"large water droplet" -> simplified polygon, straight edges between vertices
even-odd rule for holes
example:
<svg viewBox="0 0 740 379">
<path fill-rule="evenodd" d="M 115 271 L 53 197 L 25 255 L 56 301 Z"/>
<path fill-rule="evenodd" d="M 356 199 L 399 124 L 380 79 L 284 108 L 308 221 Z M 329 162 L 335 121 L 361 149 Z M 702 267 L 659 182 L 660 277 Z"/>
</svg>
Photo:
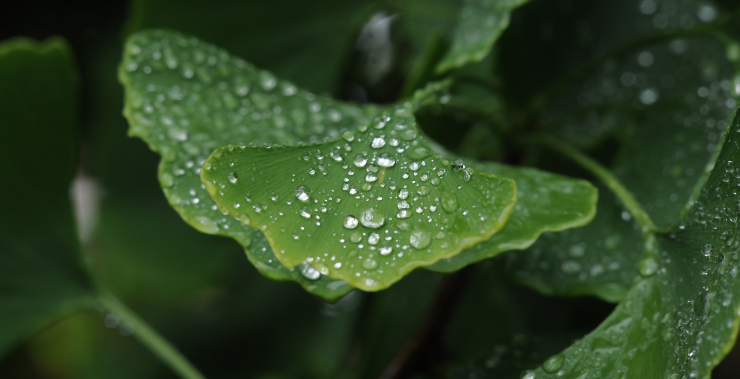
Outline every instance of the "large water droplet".
<svg viewBox="0 0 740 379">
<path fill-rule="evenodd" d="M 424 229 L 420 228 L 416 228 L 411 231 L 410 238 L 410 244 L 417 249 L 421 249 L 425 248 L 430 245 L 431 241 L 432 241 L 432 237 L 430 233 Z"/>
<path fill-rule="evenodd" d="M 377 164 L 382 167 L 390 167 L 394 166 L 396 162 L 395 158 L 388 154 L 389 153 L 384 153 L 382 154 L 381 154 L 377 161 Z"/>
<path fill-rule="evenodd" d="M 321 275 L 321 273 L 315 268 L 308 264 L 303 263 L 299 267 L 301 274 L 305 277 L 310 280 L 318 280 Z"/>
<path fill-rule="evenodd" d="M 353 161 L 354 165 L 358 167 L 363 167 L 365 166 L 367 162 L 367 158 L 361 154 L 357 154 L 359 155 L 356 155 Z"/>
<path fill-rule="evenodd" d="M 557 371 L 561 367 L 564 362 L 564 356 L 560 354 L 558 354 L 551 357 L 544 362 L 543 367 L 544 370 L 550 373 L 553 373 Z"/>
<path fill-rule="evenodd" d="M 385 146 L 386 142 L 384 138 L 380 137 L 374 137 L 371 143 L 371 147 L 376 149 Z"/>
<path fill-rule="evenodd" d="M 431 152 L 427 149 L 423 147 L 417 147 L 407 150 L 407 156 L 412 159 L 421 159 L 425 158 L 431 154 Z"/>
<path fill-rule="evenodd" d="M 448 213 L 452 213 L 456 211 L 458 207 L 458 202 L 457 198 L 455 194 L 451 192 L 443 192 L 441 201 L 443 209 Z"/>
<path fill-rule="evenodd" d="M 404 188 L 400 190 L 399 193 L 398 197 L 401 199 L 407 199 L 409 196 L 409 190 Z"/>
<path fill-rule="evenodd" d="M 639 264 L 639 271 L 641 275 L 647 277 L 652 275 L 656 272 L 658 268 L 658 264 L 656 260 L 652 257 L 648 257 L 641 260 Z"/>
<path fill-rule="evenodd" d="M 379 251 L 381 255 L 387 255 L 391 253 L 393 249 L 393 248 L 389 246 L 385 246 L 380 248 Z"/>
<path fill-rule="evenodd" d="M 375 233 L 371 233 L 369 237 L 368 238 L 368 243 L 371 245 L 375 245 L 379 242 L 380 238 L 379 234 Z"/>
<path fill-rule="evenodd" d="M 385 215 L 381 211 L 374 207 L 370 207 L 361 212 L 360 218 L 360 222 L 363 226 L 374 229 L 379 228 L 384 224 L 385 220 Z"/>
<path fill-rule="evenodd" d="M 354 216 L 350 215 L 349 215 L 345 217 L 343 222 L 343 226 L 348 229 L 354 229 L 359 225 L 359 221 Z"/>
<path fill-rule="evenodd" d="M 301 185 L 296 189 L 294 193 L 296 197 L 299 201 L 306 202 L 308 201 L 311 195 L 311 191 L 310 190 L 307 186 Z"/>
<path fill-rule="evenodd" d="M 365 260 L 362 265 L 363 267 L 364 268 L 368 270 L 372 270 L 378 267 L 377 261 L 371 258 L 369 258 Z"/>
<path fill-rule="evenodd" d="M 238 177 L 237 173 L 233 172 L 230 172 L 227 177 L 228 181 L 233 184 L 236 184 L 238 181 Z"/>
</svg>

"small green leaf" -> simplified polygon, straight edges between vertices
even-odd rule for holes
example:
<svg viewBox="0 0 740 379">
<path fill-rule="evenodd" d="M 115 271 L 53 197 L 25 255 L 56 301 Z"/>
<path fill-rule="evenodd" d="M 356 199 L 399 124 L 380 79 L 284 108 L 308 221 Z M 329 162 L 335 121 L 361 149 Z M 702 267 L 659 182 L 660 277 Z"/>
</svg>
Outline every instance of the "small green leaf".
<svg viewBox="0 0 740 379">
<path fill-rule="evenodd" d="M 479 172 L 484 172 L 513 179 L 517 185 L 517 203 L 506 224 L 502 229 L 488 240 L 471 247 L 451 258 L 441 260 L 428 268 L 441 272 L 453 272 L 469 264 L 489 258 L 509 250 L 522 250 L 532 245 L 543 232 L 556 231 L 582 226 L 590 222 L 594 217 L 598 195 L 596 188 L 586 181 L 569 178 L 540 171 L 535 169 L 511 167 L 495 163 L 476 163 L 472 166 Z"/>
<path fill-rule="evenodd" d="M 737 222 L 740 215 L 736 192 L 740 180 L 737 175 L 740 156 L 740 124 L 736 115 L 729 128 L 721 151 L 701 194 L 678 225 L 663 233 L 652 234 L 647 237 L 640 267 L 641 276 L 611 316 L 593 332 L 564 352 L 562 364 L 557 371 L 558 377 L 569 378 L 592 377 L 617 378 L 627 374 L 634 377 L 708 377 L 712 369 L 729 351 L 734 343 L 740 321 L 740 283 L 737 279 L 739 261 L 740 229 Z M 556 372 L 539 368 L 532 376 L 539 378 L 554 377 Z"/>
<path fill-rule="evenodd" d="M 77 76 L 70 49 L 62 39 L 51 39 L 41 43 L 24 39 L 17 39 L 0 43 L 0 112 L 3 116 L 3 125 L 0 129 L 0 170 L 6 178 L 0 188 L 0 268 L 0 352 L 4 354 L 11 345 L 58 316 L 91 304 L 95 295 L 92 284 L 81 260 L 69 194 L 70 184 L 76 173 L 78 123 L 77 116 Z"/>
<path fill-rule="evenodd" d="M 220 212 L 200 181 L 201 166 L 215 148 L 235 143 L 281 143 L 316 142 L 327 137 L 338 137 L 342 131 L 370 121 L 370 115 L 378 112 L 372 107 L 361 107 L 315 96 L 252 66 L 214 46 L 174 32 L 150 31 L 133 34 L 127 41 L 119 74 L 126 91 L 125 115 L 130 122 L 130 134 L 141 138 L 162 157 L 159 169 L 159 179 L 165 194 L 173 208 L 192 226 L 205 233 L 232 237 L 244 246 L 249 258 L 264 275 L 279 280 L 294 280 L 311 292 L 330 300 L 336 300 L 352 289 L 346 284 L 309 273 L 304 276 L 299 270 L 283 268 L 270 252 L 262 249 L 267 246 L 263 234 Z"/>
<path fill-rule="evenodd" d="M 442 258 L 452 257 L 465 248 L 487 239 L 503 226 L 516 201 L 515 186 L 513 180 L 477 172 L 459 163 L 451 164 L 438 155 L 419 133 L 414 117 L 412 102 L 380 114 L 369 123 L 332 141 L 304 146 L 264 147 L 230 146 L 217 149 L 204 164 L 201 176 L 207 189 L 223 212 L 263 231 L 280 261 L 288 268 L 308 262 L 323 274 L 343 280 L 363 290 L 376 291 L 387 287 L 415 268 L 429 265 Z"/>
<path fill-rule="evenodd" d="M 458 24 L 455 30 L 450 49 L 437 66 L 437 72 L 441 73 L 453 68 L 458 68 L 469 63 L 481 61 L 490 51 L 493 45 L 509 24 L 511 12 L 516 8 L 528 2 L 530 0 L 465 0 L 459 16 Z"/>
</svg>

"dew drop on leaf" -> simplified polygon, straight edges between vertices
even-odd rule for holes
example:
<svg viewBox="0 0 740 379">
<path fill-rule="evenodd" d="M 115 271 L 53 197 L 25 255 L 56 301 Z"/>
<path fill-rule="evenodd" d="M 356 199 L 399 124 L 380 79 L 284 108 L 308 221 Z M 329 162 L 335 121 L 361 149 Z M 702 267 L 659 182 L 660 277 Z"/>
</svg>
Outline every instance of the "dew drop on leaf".
<svg viewBox="0 0 740 379">
<path fill-rule="evenodd" d="M 306 186 L 301 185 L 296 189 L 294 193 L 296 197 L 299 201 L 306 202 L 308 201 L 311 195 L 311 193 L 310 189 Z"/>
</svg>

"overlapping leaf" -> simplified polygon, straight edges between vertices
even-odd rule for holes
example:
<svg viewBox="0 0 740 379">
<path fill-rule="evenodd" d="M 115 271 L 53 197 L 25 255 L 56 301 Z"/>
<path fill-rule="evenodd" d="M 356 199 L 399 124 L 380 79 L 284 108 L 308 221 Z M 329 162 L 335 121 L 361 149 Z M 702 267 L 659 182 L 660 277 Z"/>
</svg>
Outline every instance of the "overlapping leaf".
<svg viewBox="0 0 740 379">
<path fill-rule="evenodd" d="M 676 38 L 662 37 L 652 44 L 635 43 L 635 47 L 622 52 L 605 61 L 568 95 L 551 107 L 541 121 L 545 127 L 571 143 L 597 143 L 610 135 L 622 142 L 615 158 L 608 164 L 614 175 L 621 180 L 659 227 L 664 227 L 675 220 L 688 199 L 727 122 L 735 102 L 732 91 L 733 68 L 725 56 L 725 48 L 718 40 L 701 36 L 707 29 L 703 26 L 696 26 L 696 32 L 677 32 Z M 549 236 L 523 254 L 511 257 L 511 269 L 514 276 L 522 282 L 549 293 L 568 295 L 593 293 L 612 301 L 618 300 L 632 283 L 639 256 L 634 247 L 640 244 L 638 227 L 629 213 L 606 199 L 600 203 L 594 226 Z M 703 5 L 686 1 L 678 10 L 695 18 Z M 644 20 L 646 16 L 637 9 L 634 15 L 628 12 L 627 19 Z M 654 35 L 649 29 L 645 34 Z"/>
<path fill-rule="evenodd" d="M 344 280 L 361 289 L 373 291 L 385 288 L 412 270 L 458 254 L 462 249 L 487 239 L 503 226 L 516 201 L 515 185 L 512 180 L 488 174 L 475 173 L 472 169 L 450 163 L 432 151 L 417 128 L 410 102 L 377 117 L 370 123 L 335 140 L 306 146 L 266 147 L 229 146 L 217 149 L 205 163 L 200 177 L 221 210 L 263 231 L 280 261 L 289 268 L 307 262 L 324 274 Z"/>
<path fill-rule="evenodd" d="M 589 223 L 595 214 L 598 192 L 588 181 L 577 180 L 528 168 L 516 168 L 495 163 L 476 163 L 472 165 L 477 171 L 489 173 L 513 179 L 517 185 L 517 204 L 503 229 L 486 241 L 464 250 L 458 255 L 448 259 L 441 260 L 429 268 L 441 272 L 452 272 L 472 263 L 492 257 L 504 251 L 524 249 L 532 245 L 543 232 L 556 231 L 582 226 Z"/>
<path fill-rule="evenodd" d="M 211 45 L 172 32 L 152 31 L 135 34 L 127 42 L 119 76 L 126 89 L 126 115 L 130 123 L 130 133 L 143 139 L 162 156 L 159 172 L 160 182 L 170 203 L 190 225 L 205 233 L 231 236 L 244 246 L 250 259 L 263 274 L 276 280 L 295 280 L 313 293 L 328 299 L 337 299 L 353 289 L 348 285 L 311 273 L 306 277 L 298 270 L 287 270 L 267 250 L 263 234 L 220 212 L 200 181 L 201 165 L 215 148 L 236 143 L 290 143 L 318 141 L 325 137 L 338 137 L 341 131 L 368 122 L 375 109 L 371 107 L 360 107 L 317 97 L 252 66 Z"/>
<path fill-rule="evenodd" d="M 533 378 L 563 377 L 574 378 L 664 377 L 669 378 L 694 377 L 706 377 L 733 345 L 740 321 L 740 282 L 736 279 L 739 266 L 738 250 L 740 231 L 738 224 L 740 205 L 737 200 L 737 188 L 740 183 L 737 162 L 740 157 L 740 125 L 736 116 L 730 127 L 718 158 L 699 196 L 686 214 L 676 226 L 667 231 L 648 238 L 640 270 L 643 277 L 638 280 L 615 311 L 599 328 L 552 360 L 556 362 L 529 374 Z"/>
<path fill-rule="evenodd" d="M 5 177 L 0 189 L 0 260 L 0 353 L 4 353 L 11 345 L 59 315 L 91 304 L 94 293 L 91 282 L 82 265 L 69 195 L 70 184 L 76 172 L 77 102 L 77 78 L 69 48 L 63 40 L 52 39 L 42 43 L 20 39 L 4 42 L 0 48 L 0 112 L 3 116 L 3 124 L 0 128 L 0 169 Z"/>
</svg>

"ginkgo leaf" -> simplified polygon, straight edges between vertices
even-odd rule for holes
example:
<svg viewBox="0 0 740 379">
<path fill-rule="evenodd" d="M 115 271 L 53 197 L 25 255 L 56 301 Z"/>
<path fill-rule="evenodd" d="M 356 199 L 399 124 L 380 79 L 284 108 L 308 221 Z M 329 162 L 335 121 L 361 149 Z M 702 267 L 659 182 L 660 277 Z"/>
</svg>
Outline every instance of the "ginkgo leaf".
<svg viewBox="0 0 740 379">
<path fill-rule="evenodd" d="M 442 258 L 452 257 L 465 248 L 487 239 L 503 226 L 516 201 L 515 183 L 510 179 L 477 172 L 459 162 L 452 164 L 435 153 L 418 131 L 413 112 L 416 103 L 408 102 L 380 114 L 369 123 L 332 141 L 302 146 L 263 146 L 232 145 L 217 149 L 204 164 L 201 176 L 207 189 L 223 212 L 263 231 L 280 261 L 288 268 L 307 262 L 324 274 L 343 280 L 363 290 L 376 291 L 387 287 L 415 268 L 432 264 Z"/>
<path fill-rule="evenodd" d="M 737 279 L 739 260 L 740 230 L 738 223 L 740 208 L 737 199 L 737 188 L 740 184 L 739 168 L 737 163 L 740 159 L 740 124 L 736 115 L 727 131 L 721 151 L 700 194 L 676 226 L 667 231 L 648 235 L 640 267 L 640 277 L 611 316 L 597 329 L 562 353 L 547 360 L 541 368 L 526 375 L 532 378 L 582 378 L 589 377 L 610 378 L 633 377 L 698 378 L 708 377 L 712 369 L 729 351 L 734 343 L 740 321 L 740 283 Z"/>
<path fill-rule="evenodd" d="M 437 66 L 437 72 L 441 73 L 453 68 L 457 68 L 469 63 L 481 61 L 490 51 L 493 45 L 509 24 L 511 12 L 516 8 L 528 2 L 530 0 L 465 0 L 459 16 L 459 20 L 454 33 L 450 49 Z"/>
<path fill-rule="evenodd" d="M 41 43 L 24 39 L 11 40 L 0 44 L 0 110 L 4 120 L 0 132 L 0 170 L 6 178 L 0 188 L 0 261 L 0 354 L 4 354 L 16 342 L 62 315 L 87 307 L 94 307 L 96 294 L 91 281 L 82 262 L 69 193 L 70 186 L 76 172 L 78 122 L 76 113 L 77 101 L 77 73 L 74 66 L 71 50 L 65 41 L 55 38 Z"/>
<path fill-rule="evenodd" d="M 341 132 L 367 122 L 378 111 L 372 106 L 361 107 L 316 96 L 262 71 L 214 46 L 177 33 L 165 31 L 148 31 L 132 35 L 127 41 L 119 75 L 126 91 L 125 115 L 130 122 L 130 134 L 142 138 L 155 151 L 162 155 L 159 171 L 159 179 L 165 194 L 173 208 L 192 226 L 204 233 L 230 236 L 243 245 L 249 258 L 264 275 L 277 280 L 294 280 L 313 293 L 329 300 L 336 300 L 351 290 L 350 286 L 308 271 L 308 275 L 282 267 L 270 252 L 261 250 L 266 246 L 263 234 L 220 212 L 200 181 L 201 165 L 215 148 L 235 143 L 280 143 L 317 142 L 326 137 L 338 137 Z"/>
<path fill-rule="evenodd" d="M 512 167 L 496 163 L 481 163 L 477 162 L 470 165 L 478 172 L 489 173 L 513 179 L 517 186 L 517 203 L 505 226 L 488 240 L 471 247 L 451 258 L 441 260 L 428 268 L 441 272 L 452 272 L 472 263 L 495 256 L 504 251 L 524 249 L 532 245 L 543 232 L 562 230 L 586 225 L 592 220 L 596 212 L 596 203 L 598 196 L 596 188 L 587 181 L 569 178 L 529 168 Z"/>
</svg>

